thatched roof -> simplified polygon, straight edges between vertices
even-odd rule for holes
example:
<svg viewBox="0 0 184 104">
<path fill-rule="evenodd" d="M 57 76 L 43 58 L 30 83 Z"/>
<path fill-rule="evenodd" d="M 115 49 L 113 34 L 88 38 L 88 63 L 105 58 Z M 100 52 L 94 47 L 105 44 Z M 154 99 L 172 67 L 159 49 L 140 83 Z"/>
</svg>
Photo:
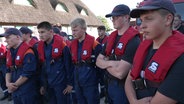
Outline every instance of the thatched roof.
<svg viewBox="0 0 184 104">
<path fill-rule="evenodd" d="M 48 21 L 54 24 L 56 23 L 60 23 L 64 25 L 68 25 L 73 19 L 77 17 L 81 17 L 85 19 L 88 25 L 93 26 L 98 26 L 103 24 L 96 18 L 96 17 L 89 9 L 86 5 L 79 0 L 31 0 L 33 1 L 32 3 L 33 7 L 29 6 L 18 5 L 13 3 L 13 0 L 0 0 L 0 15 L 1 13 L 0 20 L 0 25 L 36 25 L 41 22 L 44 21 Z M 56 11 L 55 8 L 58 3 L 60 3 L 64 4 L 67 8 L 68 12 Z M 82 15 L 79 13 L 81 9 L 87 10 L 87 16 Z"/>
</svg>

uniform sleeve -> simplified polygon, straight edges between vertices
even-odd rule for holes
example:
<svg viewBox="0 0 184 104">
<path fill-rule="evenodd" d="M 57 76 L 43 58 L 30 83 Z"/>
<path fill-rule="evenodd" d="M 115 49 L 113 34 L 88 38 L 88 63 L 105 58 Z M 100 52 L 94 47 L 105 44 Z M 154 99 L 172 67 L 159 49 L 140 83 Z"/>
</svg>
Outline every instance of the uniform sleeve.
<svg viewBox="0 0 184 104">
<path fill-rule="evenodd" d="M 122 60 L 129 62 L 131 65 L 133 63 L 133 59 L 136 51 L 140 43 L 140 38 L 137 36 L 135 37 L 129 41 L 126 47 L 124 55 L 122 56 Z"/>
<path fill-rule="evenodd" d="M 73 79 L 73 74 L 74 66 L 72 62 L 71 54 L 68 47 L 66 45 L 63 50 L 64 61 L 65 67 L 67 74 L 67 85 L 72 85 Z"/>
<path fill-rule="evenodd" d="M 163 82 L 158 89 L 158 91 L 164 95 L 177 101 L 179 101 L 183 103 L 184 103 L 184 63 L 183 65 L 184 61 L 184 55 L 181 56 L 181 57 L 176 60 L 176 61 L 172 66 L 166 77 L 166 78 Z"/>
<path fill-rule="evenodd" d="M 21 76 L 28 77 L 29 78 L 36 73 L 36 65 L 37 63 L 35 55 L 32 53 L 28 53 L 24 56 L 23 65 L 23 71 Z"/>
<path fill-rule="evenodd" d="M 95 59 L 96 57 L 97 58 L 99 54 L 102 50 L 102 47 L 99 43 L 95 48 L 94 50 L 95 54 Z M 96 63 L 96 59 L 95 60 Z"/>
<path fill-rule="evenodd" d="M 6 69 L 6 73 L 11 73 L 11 71 L 7 66 Z"/>
<path fill-rule="evenodd" d="M 42 63 L 41 62 L 38 64 L 42 65 L 40 67 L 41 70 L 40 77 L 39 81 L 40 79 L 40 85 L 45 87 L 46 88 L 48 84 L 46 70 L 45 71 L 46 67 L 46 62 Z"/>
</svg>

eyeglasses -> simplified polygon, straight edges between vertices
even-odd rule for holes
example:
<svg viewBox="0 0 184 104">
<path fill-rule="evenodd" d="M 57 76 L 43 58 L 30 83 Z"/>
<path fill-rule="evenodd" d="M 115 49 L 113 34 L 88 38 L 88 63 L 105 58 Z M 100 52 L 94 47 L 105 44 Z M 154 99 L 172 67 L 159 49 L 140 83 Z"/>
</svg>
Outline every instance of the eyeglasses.
<svg viewBox="0 0 184 104">
<path fill-rule="evenodd" d="M 120 15 L 116 16 L 111 16 L 110 19 L 111 21 L 116 20 L 120 17 L 124 16 L 123 15 Z"/>
</svg>

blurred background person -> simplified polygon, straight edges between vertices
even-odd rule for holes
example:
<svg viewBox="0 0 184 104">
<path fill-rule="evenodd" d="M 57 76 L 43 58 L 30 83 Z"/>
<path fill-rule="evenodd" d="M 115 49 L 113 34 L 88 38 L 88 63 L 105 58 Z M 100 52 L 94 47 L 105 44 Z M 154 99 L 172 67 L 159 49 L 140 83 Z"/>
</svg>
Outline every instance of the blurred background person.
<svg viewBox="0 0 184 104">
<path fill-rule="evenodd" d="M 173 30 L 177 30 L 182 33 L 184 34 L 184 26 L 182 24 L 181 16 L 179 14 L 175 14 L 173 24 Z"/>
<path fill-rule="evenodd" d="M 106 31 L 106 30 L 105 26 L 99 26 L 98 28 L 97 26 L 98 36 L 100 36 L 96 39 L 103 47 L 106 42 L 108 38 Z"/>
</svg>

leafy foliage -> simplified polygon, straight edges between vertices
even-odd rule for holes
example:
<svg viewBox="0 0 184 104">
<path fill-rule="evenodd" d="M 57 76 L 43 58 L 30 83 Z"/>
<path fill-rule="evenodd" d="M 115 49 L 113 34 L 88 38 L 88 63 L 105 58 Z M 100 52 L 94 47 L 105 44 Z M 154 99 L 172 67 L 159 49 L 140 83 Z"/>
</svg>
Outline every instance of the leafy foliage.
<svg viewBox="0 0 184 104">
<path fill-rule="evenodd" d="M 107 20 L 105 20 L 107 19 L 101 16 L 97 16 L 97 18 L 101 20 L 101 21 L 104 25 L 106 28 L 107 33 L 108 32 L 113 30 L 110 26 Z"/>
</svg>

